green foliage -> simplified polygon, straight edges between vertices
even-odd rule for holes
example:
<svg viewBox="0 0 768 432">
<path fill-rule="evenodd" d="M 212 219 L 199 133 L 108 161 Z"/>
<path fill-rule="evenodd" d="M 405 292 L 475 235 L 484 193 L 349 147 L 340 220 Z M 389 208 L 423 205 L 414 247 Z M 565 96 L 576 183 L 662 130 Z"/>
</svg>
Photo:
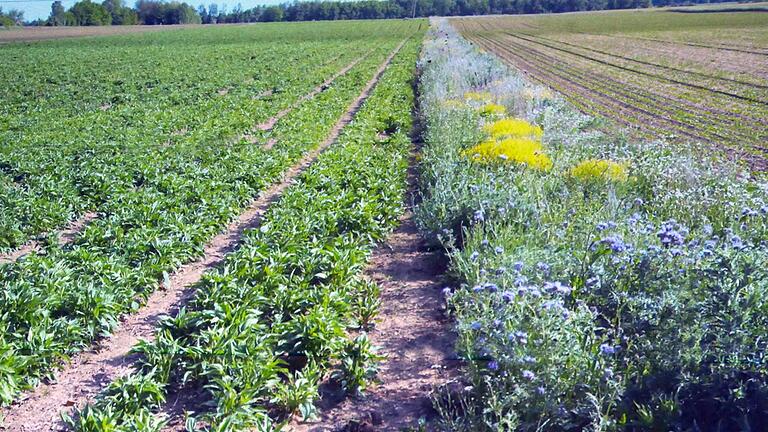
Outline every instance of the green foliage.
<svg viewBox="0 0 768 432">
<path fill-rule="evenodd" d="M 3 404 L 51 374 L 65 359 L 114 329 L 121 315 L 134 311 L 172 270 L 199 257 L 205 244 L 218 233 L 256 196 L 323 139 L 381 62 L 399 41 L 401 31 L 413 32 L 419 23 L 386 23 L 343 23 L 325 28 L 302 23 L 275 36 L 271 30 L 223 28 L 162 33 L 145 39 L 146 35 L 37 44 L 33 47 L 4 47 L 28 60 L 16 70 L 36 70 L 20 83 L 1 67 L 0 76 L 8 84 L 9 120 L 15 127 L 0 131 L 0 164 L 8 212 L 0 220 L 31 237 L 40 227 L 57 225 L 90 208 L 100 213 L 71 244 L 1 266 L 0 326 L 3 330 L 2 363 Z M 244 380 L 269 389 L 284 369 L 274 354 L 278 340 L 291 341 L 280 349 L 317 347 L 326 354 L 338 348 L 348 321 L 351 285 L 346 285 L 365 263 L 367 249 L 358 245 L 382 236 L 381 220 L 391 221 L 402 207 L 397 194 L 403 191 L 391 174 L 375 184 L 375 193 L 388 193 L 382 199 L 359 199 L 357 190 L 332 188 L 321 180 L 340 173 L 331 170 L 318 176 L 319 184 L 337 195 L 318 197 L 296 195 L 294 206 L 306 208 L 302 234 L 278 236 L 278 248 L 267 232 L 248 249 L 260 260 L 245 256 L 210 277 L 196 301 L 197 305 L 165 323 L 156 342 L 136 347 L 145 355 L 141 371 L 155 370 L 158 381 L 212 382 L 229 372 L 220 362 L 251 359 L 236 372 Z M 329 77 L 367 52 L 367 56 L 312 100 L 298 100 Z M 226 305 L 231 298 L 242 299 L 248 287 L 246 275 L 266 285 L 253 294 L 253 307 Z M 255 124 L 296 103 L 296 107 L 269 131 L 253 131 Z M 49 97 L 46 103 L 31 109 L 23 97 L 31 87 Z M 291 233 L 294 215 L 286 209 L 286 215 L 269 224 Z M 84 68 L 70 54 L 82 51 L 101 66 Z M 315 220 L 324 205 L 333 205 L 335 199 L 348 207 Z M 59 51 L 59 69 L 34 66 Z M 72 99 L 72 92 L 87 81 L 91 90 L 80 99 Z M 346 37 L 356 29 L 373 24 L 370 34 Z M 345 236 L 313 237 L 313 231 L 336 233 L 344 229 Z M 174 46 L 176 59 L 166 59 L 167 46 Z M 303 315 L 306 327 L 288 321 Z M 40 121 L 33 127 L 23 119 L 29 115 Z M 265 337 L 260 333 L 274 325 L 275 334 Z M 269 150 L 262 146 L 271 138 L 278 142 Z M 116 101 L 109 109 L 102 110 L 104 101 Z M 291 260 L 299 253 L 305 254 L 299 264 Z M 281 290 L 279 286 L 297 286 L 297 291 Z M 265 296 L 273 299 L 266 304 L 255 302 Z M 212 47 L 202 55 L 199 45 Z M 231 88 L 225 96 L 217 90 Z M 45 142 L 59 142 L 54 149 Z M 385 172 L 389 165 L 374 167 Z M 212 325 L 222 319 L 227 325 Z"/>
<path fill-rule="evenodd" d="M 340 364 L 332 377 L 341 384 L 342 389 L 349 393 L 358 394 L 363 393 L 369 383 L 374 378 L 378 371 L 378 363 L 384 358 L 376 353 L 376 348 L 373 347 L 366 333 L 362 333 L 353 340 L 347 342 L 340 360 Z"/>
<path fill-rule="evenodd" d="M 210 425 L 209 430 L 228 431 L 280 428 L 279 418 L 299 412 L 304 418 L 313 416 L 318 384 L 341 363 L 341 376 L 350 391 L 362 390 L 373 377 L 378 358 L 365 335 L 349 342 L 344 331 L 358 322 L 350 306 L 355 296 L 374 293 L 359 289 L 362 270 L 373 247 L 394 227 L 403 208 L 410 143 L 409 132 L 414 97 L 411 81 L 419 44 L 418 32 L 395 58 L 351 124 L 345 128 L 336 143 L 314 162 L 267 212 L 261 228 L 247 232 L 240 248 L 228 256 L 222 267 L 207 274 L 187 308 L 160 323 L 155 342 L 140 344 L 135 350 L 144 356 L 138 365 L 141 376 L 157 382 L 157 388 L 203 389 L 210 410 L 188 420 L 191 427 L 200 419 Z M 311 146 L 322 140 L 370 76 L 400 38 L 389 40 L 360 65 L 353 76 L 316 96 L 330 105 L 301 104 L 296 115 L 305 122 L 279 122 L 269 135 L 295 137 L 293 142 L 280 142 L 272 149 L 296 147 L 302 138 Z M 132 418 L 118 419 L 114 407 L 131 404 L 110 399 L 115 393 L 107 391 L 94 406 L 81 411 L 95 417 L 103 416 L 121 426 Z M 376 139 L 386 125 L 392 125 L 392 136 L 385 143 Z M 152 405 L 142 405 L 141 410 L 153 410 Z M 117 398 L 127 397 L 131 392 L 122 392 Z"/>
<path fill-rule="evenodd" d="M 89 0 L 83 0 L 74 4 L 69 11 L 74 17 L 75 21 L 74 25 L 85 26 L 97 26 L 110 25 L 112 22 L 112 17 L 109 11 L 102 5 L 94 3 Z"/>
</svg>

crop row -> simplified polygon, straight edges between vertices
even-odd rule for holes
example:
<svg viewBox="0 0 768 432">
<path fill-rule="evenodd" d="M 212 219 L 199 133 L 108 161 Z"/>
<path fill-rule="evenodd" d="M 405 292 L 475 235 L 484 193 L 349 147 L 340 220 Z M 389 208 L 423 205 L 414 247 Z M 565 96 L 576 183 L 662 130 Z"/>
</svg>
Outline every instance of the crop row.
<svg viewBox="0 0 768 432">
<path fill-rule="evenodd" d="M 737 92 L 743 89 L 749 91 L 750 88 L 757 89 L 768 89 L 766 85 L 758 79 L 747 81 L 731 77 L 724 73 L 711 70 L 704 71 L 676 66 L 668 64 L 672 59 L 662 57 L 660 58 L 622 55 L 616 52 L 617 41 L 612 37 L 608 37 L 603 48 L 599 45 L 595 46 L 584 43 L 569 42 L 563 38 L 548 38 L 543 36 L 525 35 L 531 38 L 544 40 L 551 43 L 560 44 L 581 50 L 599 54 L 609 58 L 614 58 L 626 61 L 630 64 L 637 64 L 645 66 L 659 73 L 670 73 L 680 77 L 688 75 L 714 84 L 733 86 L 730 91 Z M 724 91 L 729 88 L 719 88 Z M 685 60 L 686 56 L 680 59 Z"/>
<path fill-rule="evenodd" d="M 448 388 L 435 399 L 443 429 L 459 431 L 680 430 L 738 430 L 760 428 L 765 420 L 768 376 L 765 357 L 768 293 L 768 243 L 768 186 L 763 179 L 746 176 L 738 165 L 697 152 L 694 147 L 657 142 L 630 142 L 618 135 L 594 129 L 596 119 L 574 110 L 569 104 L 504 67 L 497 58 L 476 51 L 444 23 L 425 42 L 420 106 L 425 114 L 427 141 L 421 167 L 423 200 L 416 213 L 424 231 L 446 249 L 450 258 L 449 272 L 459 284 L 444 291 L 447 304 L 457 321 L 457 351 L 466 362 L 464 385 Z M 486 131 L 500 116 L 515 117 L 515 124 L 533 123 L 543 130 L 538 151 L 552 161 L 544 169 L 513 158 L 515 139 L 498 141 Z M 467 157 L 479 144 L 507 151 L 496 160 Z"/>
<path fill-rule="evenodd" d="M 646 76 L 656 81 L 672 83 L 679 86 L 690 87 L 706 92 L 710 92 L 758 104 L 768 104 L 766 100 L 766 86 L 738 81 L 733 82 L 714 76 L 702 73 L 696 73 L 676 68 L 672 68 L 651 62 L 637 60 L 632 58 L 549 38 L 521 33 L 517 34 L 509 33 L 509 34 L 531 43 L 545 47 L 606 66 L 626 71 L 635 74 Z"/>
<path fill-rule="evenodd" d="M 87 226 L 73 244 L 62 249 L 52 246 L 45 255 L 30 256 L 4 267 L 0 280 L 0 325 L 4 330 L 0 342 L 4 367 L 0 373 L 0 385 L 3 402 L 9 402 L 20 389 L 35 385 L 40 378 L 47 378 L 63 359 L 114 328 L 120 315 L 135 309 L 166 274 L 201 255 L 204 244 L 211 238 L 258 193 L 277 179 L 308 150 L 318 145 L 381 60 L 398 40 L 380 41 L 374 52 L 316 97 L 301 104 L 269 131 L 258 131 L 259 140 L 275 139 L 277 144 L 268 150 L 243 140 L 224 142 L 206 148 L 198 147 L 193 159 L 183 152 L 163 152 L 163 159 L 138 171 L 142 186 L 114 192 L 101 209 L 105 215 Z"/>
<path fill-rule="evenodd" d="M 298 39 L 293 46 L 266 38 L 263 31 L 250 28 L 242 34 L 231 35 L 228 30 L 188 34 L 192 40 L 178 40 L 170 34 L 159 36 L 159 41 L 150 40 L 148 49 L 131 45 L 127 48 L 120 45 L 121 38 L 105 38 L 84 47 L 51 43 L 35 45 L 14 68 L 21 68 L 23 78 L 3 77 L 18 92 L 10 91 L 4 127 L 0 131 L 0 169 L 14 182 L 0 191 L 4 211 L 0 218 L 0 250 L 15 248 L 36 234 L 56 228 L 87 210 L 95 210 L 115 191 L 141 184 L 141 170 L 165 158 L 163 153 L 188 151 L 190 160 L 200 158 L 198 147 L 242 134 L 264 119 L 289 106 L 332 73 L 362 55 L 371 45 L 359 39 L 327 35 L 327 41 L 313 39 L 303 32 L 286 32 L 286 37 Z M 116 72 L 114 63 L 121 64 L 134 57 L 137 50 L 141 50 L 139 69 L 131 67 Z M 399 32 L 380 23 L 372 28 L 374 38 L 386 38 L 386 31 Z M 46 54 L 65 61 L 49 69 L 39 66 Z M 82 64 L 76 63 L 67 56 L 78 59 L 89 52 L 94 60 Z M 200 43 L 214 43 L 223 39 L 218 49 L 200 49 Z M 73 89 L 92 88 L 93 100 Z M 11 59 L 18 48 L 4 47 Z M 37 90 L 35 95 L 28 94 L 30 88 Z"/>
<path fill-rule="evenodd" d="M 626 82 L 629 77 L 618 75 L 613 78 L 602 75 L 597 75 L 587 67 L 562 63 L 558 57 L 551 57 L 527 45 L 517 43 L 513 40 L 505 40 L 504 43 L 483 37 L 479 42 L 493 50 L 513 57 L 516 64 L 524 64 L 525 68 L 544 78 L 548 82 L 567 82 L 565 89 L 568 95 L 576 96 L 580 93 L 586 92 L 597 96 L 597 100 L 586 100 L 587 105 L 594 109 L 607 106 L 619 107 L 619 112 L 641 120 L 640 124 L 651 130 L 663 124 L 666 129 L 675 130 L 682 134 L 713 143 L 730 145 L 738 150 L 750 150 L 748 144 L 760 142 L 764 128 L 762 124 L 752 122 L 748 116 L 742 116 L 731 111 L 723 111 L 717 108 L 711 109 L 698 103 L 656 93 L 648 87 L 652 84 L 640 76 L 637 85 Z M 644 88 L 639 87 L 644 82 Z"/>
<path fill-rule="evenodd" d="M 695 132 L 719 126 L 719 130 L 711 130 L 711 137 L 702 134 L 703 138 L 737 141 L 750 140 L 755 138 L 746 131 L 741 131 L 741 122 L 751 123 L 750 127 L 757 127 L 757 121 L 749 118 L 739 118 L 726 111 L 706 108 L 683 99 L 672 98 L 662 94 L 655 94 L 637 85 L 627 83 L 602 75 L 595 75 L 573 66 L 564 64 L 557 59 L 512 41 L 503 43 L 485 38 L 484 43 L 494 45 L 496 50 L 502 50 L 528 62 L 535 60 L 532 64 L 539 73 L 548 73 L 566 80 L 576 86 L 602 95 L 615 103 L 620 103 L 631 109 L 641 111 L 660 121 L 669 121 Z M 731 136 L 724 136 L 720 133 L 726 133 Z"/>
<path fill-rule="evenodd" d="M 711 143 L 711 140 L 695 133 L 694 126 L 675 121 L 667 116 L 659 116 L 646 105 L 638 105 L 623 101 L 614 94 L 589 87 L 577 80 L 579 74 L 569 73 L 564 73 L 558 70 L 552 70 L 541 63 L 532 63 L 530 59 L 504 47 L 495 46 L 496 53 L 506 60 L 511 61 L 562 93 L 568 95 L 574 104 L 578 105 L 582 110 L 610 117 L 620 113 L 620 121 L 628 125 L 643 125 L 646 129 L 664 131 L 673 131 L 694 139 Z M 491 46 L 498 45 L 492 41 L 483 41 Z M 654 128 L 658 124 L 662 124 L 661 128 Z M 597 81 L 601 85 L 605 85 L 605 82 Z M 559 68 L 556 64 L 553 68 Z"/>
<path fill-rule="evenodd" d="M 112 382 L 95 404 L 80 410 L 70 422 L 77 431 L 130 430 L 159 430 L 163 426 L 162 411 L 168 393 L 198 395 L 195 405 L 205 409 L 186 421 L 190 428 L 202 420 L 210 430 L 271 430 L 280 420 L 300 412 L 304 418 L 313 415 L 320 382 L 330 374 L 351 392 L 363 389 L 375 370 L 376 355 L 363 333 L 351 341 L 346 330 L 365 328 L 376 311 L 377 288 L 360 276 L 375 242 L 383 239 L 396 223 L 403 207 L 410 142 L 413 68 L 421 40 L 418 36 L 409 38 L 381 77 L 373 91 L 335 143 L 312 164 L 267 212 L 259 229 L 248 231 L 241 247 L 228 256 L 222 267 L 206 275 L 193 301 L 186 308 L 161 322 L 154 341 L 142 343 L 135 348 L 141 356 L 135 373 Z"/>
</svg>

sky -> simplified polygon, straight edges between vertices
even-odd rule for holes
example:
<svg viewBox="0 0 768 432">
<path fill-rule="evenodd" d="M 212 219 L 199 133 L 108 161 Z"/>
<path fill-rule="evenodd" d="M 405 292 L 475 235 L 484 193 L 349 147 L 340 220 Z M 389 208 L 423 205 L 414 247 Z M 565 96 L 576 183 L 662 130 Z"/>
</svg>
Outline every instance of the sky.
<svg viewBox="0 0 768 432">
<path fill-rule="evenodd" d="M 46 18 L 50 15 L 51 5 L 54 0 L 0 0 L 0 7 L 4 10 L 16 9 L 24 11 L 24 19 L 28 21 L 40 18 Z M 284 0 L 181 0 L 191 4 L 196 8 L 200 3 L 207 5 L 213 3 L 217 3 L 220 11 L 223 4 L 227 4 L 227 10 L 233 9 L 238 3 L 242 4 L 243 9 L 248 9 L 260 5 L 267 5 L 284 3 Z M 80 0 L 61 0 L 65 8 L 67 9 Z M 133 6 L 133 0 L 126 0 L 124 4 Z M 100 3 L 102 0 L 91 0 Z"/>
</svg>

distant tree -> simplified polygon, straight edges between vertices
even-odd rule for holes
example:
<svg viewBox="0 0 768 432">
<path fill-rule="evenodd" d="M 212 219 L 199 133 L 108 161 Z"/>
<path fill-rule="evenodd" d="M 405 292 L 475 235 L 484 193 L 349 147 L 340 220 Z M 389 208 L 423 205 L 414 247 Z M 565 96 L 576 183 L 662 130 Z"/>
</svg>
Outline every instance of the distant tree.
<svg viewBox="0 0 768 432">
<path fill-rule="evenodd" d="M 213 3 L 209 5 L 208 10 L 210 22 L 214 24 L 216 23 L 219 15 L 219 9 L 217 3 Z"/>
<path fill-rule="evenodd" d="M 270 6 L 265 8 L 263 13 L 262 13 L 260 21 L 267 22 L 275 22 L 283 20 L 284 12 L 283 8 L 279 6 Z"/>
<path fill-rule="evenodd" d="M 57 1 L 52 2 L 51 8 L 51 12 L 50 16 L 48 20 L 48 25 L 55 26 L 62 26 L 66 25 L 66 19 L 65 17 L 66 11 L 61 1 Z"/>
<path fill-rule="evenodd" d="M 4 13 L 1 6 L 0 8 L 0 26 L 8 27 L 17 26 L 22 24 L 24 19 L 23 16 L 24 12 L 16 9 L 11 9 Z"/>
<path fill-rule="evenodd" d="M 82 0 L 71 7 L 69 11 L 74 16 L 76 24 L 74 25 L 85 26 L 95 26 L 110 25 L 112 22 L 112 17 L 107 9 L 102 5 L 94 3 L 89 0 Z"/>
<path fill-rule="evenodd" d="M 110 14 L 112 18 L 112 25 L 133 25 L 138 23 L 138 16 L 135 10 L 124 5 L 123 0 L 104 0 L 102 4 Z"/>
<path fill-rule="evenodd" d="M 167 25 L 176 24 L 197 24 L 201 23 L 201 17 L 195 9 L 191 5 L 174 1 L 166 2 L 155 0 L 139 0 L 136 4 L 137 13 L 140 22 L 149 25 L 156 25 L 163 24 Z"/>
</svg>

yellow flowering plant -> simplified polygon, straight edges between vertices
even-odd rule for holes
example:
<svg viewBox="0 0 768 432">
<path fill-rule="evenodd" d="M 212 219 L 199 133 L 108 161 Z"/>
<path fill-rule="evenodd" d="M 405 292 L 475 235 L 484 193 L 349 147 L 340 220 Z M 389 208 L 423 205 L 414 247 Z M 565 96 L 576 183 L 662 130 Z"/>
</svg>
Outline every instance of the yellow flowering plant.
<svg viewBox="0 0 768 432">
<path fill-rule="evenodd" d="M 490 101 L 492 98 L 490 92 L 466 92 L 464 95 L 464 99 L 468 101 L 476 101 L 483 102 Z"/>
<path fill-rule="evenodd" d="M 524 120 L 515 118 L 505 118 L 485 125 L 483 129 L 494 139 L 498 139 L 518 137 L 530 137 L 540 139 L 543 134 L 543 131 L 541 127 L 532 124 Z"/>
<path fill-rule="evenodd" d="M 481 143 L 464 151 L 464 155 L 469 157 L 476 162 L 485 163 L 514 163 L 523 164 L 540 171 L 549 171 L 552 167 L 552 160 L 544 153 L 540 142 L 529 138 L 509 138 L 500 141 L 492 140 L 488 140 Z"/>
<path fill-rule="evenodd" d="M 486 117 L 500 117 L 506 115 L 506 107 L 502 105 L 493 103 L 489 103 L 480 107 L 478 110 L 480 114 Z"/>
<path fill-rule="evenodd" d="M 583 181 L 596 180 L 604 180 L 616 182 L 625 182 L 628 178 L 628 164 L 605 159 L 589 159 L 581 162 L 569 170 L 572 176 Z"/>
</svg>

